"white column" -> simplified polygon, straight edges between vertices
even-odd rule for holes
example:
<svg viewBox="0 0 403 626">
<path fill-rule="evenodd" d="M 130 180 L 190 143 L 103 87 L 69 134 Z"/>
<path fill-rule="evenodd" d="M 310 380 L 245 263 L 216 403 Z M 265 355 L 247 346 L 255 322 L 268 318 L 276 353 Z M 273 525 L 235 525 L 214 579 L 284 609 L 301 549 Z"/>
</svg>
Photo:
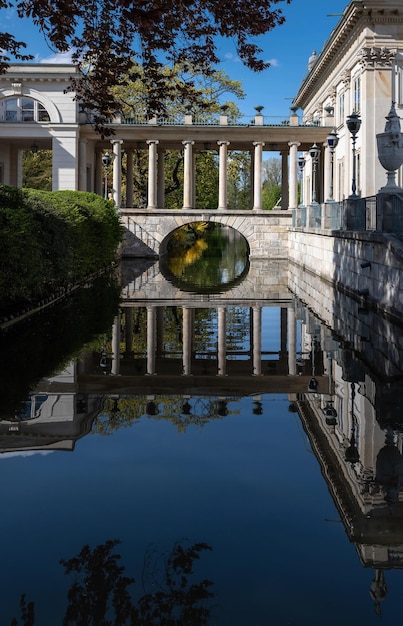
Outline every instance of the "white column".
<svg viewBox="0 0 403 626">
<path fill-rule="evenodd" d="M 262 210 L 262 154 L 264 143 L 262 142 L 253 142 L 254 148 L 254 160 L 253 193 L 253 210 Z"/>
<path fill-rule="evenodd" d="M 133 197 L 134 199 L 133 190 L 133 150 L 134 149 L 130 148 L 126 150 L 126 172 L 127 170 L 126 177 L 126 208 L 133 208 Z"/>
<path fill-rule="evenodd" d="M 146 142 L 149 147 L 148 164 L 148 198 L 147 209 L 157 209 L 157 150 L 158 140 L 147 140 Z"/>
<path fill-rule="evenodd" d="M 288 151 L 281 151 L 282 166 L 282 170 L 281 193 L 281 209 L 284 210 L 288 209 L 289 194 L 288 181 Z"/>
<path fill-rule="evenodd" d="M 156 308 L 152 306 L 148 306 L 147 309 L 147 371 L 147 375 L 154 375 L 155 373 L 156 342 Z"/>
<path fill-rule="evenodd" d="M 95 193 L 103 196 L 103 174 L 102 151 L 97 150 L 95 154 Z"/>
<path fill-rule="evenodd" d="M 296 375 L 297 371 L 296 370 L 296 321 L 295 312 L 293 308 L 287 308 L 287 340 L 288 362 L 288 375 Z"/>
<path fill-rule="evenodd" d="M 121 147 L 123 140 L 113 139 L 111 141 L 113 149 L 113 191 L 112 189 L 113 196 L 113 200 L 116 207 L 121 207 L 121 171 L 122 167 L 121 158 Z"/>
<path fill-rule="evenodd" d="M 195 142 L 191 140 L 182 141 L 184 148 L 184 178 L 183 201 L 183 209 L 193 209 L 192 200 L 194 196 L 193 191 L 193 186 L 194 176 L 192 172 L 193 160 L 192 155 L 193 151 L 192 148 Z"/>
<path fill-rule="evenodd" d="M 324 180 L 323 199 L 325 200 L 329 198 L 330 185 L 331 179 L 331 153 L 327 142 L 323 142 L 324 152 L 324 157 L 323 159 L 324 163 L 323 182 Z"/>
<path fill-rule="evenodd" d="M 300 143 L 295 141 L 293 142 L 289 142 L 288 144 L 290 148 L 290 161 L 289 184 L 289 209 L 297 208 L 298 204 L 298 148 L 300 145 Z"/>
<path fill-rule="evenodd" d="M 80 139 L 79 144 L 79 191 L 87 191 L 87 139 Z"/>
<path fill-rule="evenodd" d="M 163 209 L 165 206 L 165 167 L 164 156 L 165 152 L 162 147 L 158 146 L 158 151 L 157 167 L 158 171 L 157 182 L 157 202 L 158 208 Z"/>
<path fill-rule="evenodd" d="M 221 140 L 217 142 L 219 149 L 219 188 L 218 209 L 223 210 L 227 209 L 227 158 L 229 141 L 221 141 Z"/>
<path fill-rule="evenodd" d="M 252 320 L 253 324 L 252 328 L 253 332 L 253 375 L 256 376 L 261 375 L 261 352 L 262 330 L 262 309 L 258 306 L 254 306 L 252 309 L 252 314 L 253 318 Z"/>
<path fill-rule="evenodd" d="M 218 307 L 218 370 L 217 374 L 220 376 L 226 376 L 226 311 L 226 307 Z"/>
</svg>

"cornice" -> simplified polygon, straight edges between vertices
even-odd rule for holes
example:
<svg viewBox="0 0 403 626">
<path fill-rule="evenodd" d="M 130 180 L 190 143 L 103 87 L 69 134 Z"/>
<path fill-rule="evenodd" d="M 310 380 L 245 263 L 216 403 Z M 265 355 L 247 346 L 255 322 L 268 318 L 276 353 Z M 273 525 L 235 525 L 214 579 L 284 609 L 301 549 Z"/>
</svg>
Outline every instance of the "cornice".
<svg viewBox="0 0 403 626">
<path fill-rule="evenodd" d="M 337 26 L 331 34 L 310 72 L 303 81 L 293 103 L 296 106 L 303 109 L 306 103 L 316 91 L 318 82 L 321 86 L 327 77 L 343 56 L 354 31 L 363 30 L 366 25 L 397 24 L 403 24 L 403 9 L 401 1 L 391 0 L 387 2 L 369 0 L 368 2 L 354 1 L 349 4 Z M 394 50 L 396 51 L 396 44 Z"/>
</svg>

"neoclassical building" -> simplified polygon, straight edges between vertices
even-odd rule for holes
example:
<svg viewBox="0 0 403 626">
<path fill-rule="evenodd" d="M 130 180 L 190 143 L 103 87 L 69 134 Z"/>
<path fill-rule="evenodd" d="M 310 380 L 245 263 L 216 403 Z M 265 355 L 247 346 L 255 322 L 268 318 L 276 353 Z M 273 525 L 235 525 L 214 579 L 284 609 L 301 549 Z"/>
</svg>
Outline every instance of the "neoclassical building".
<svg viewBox="0 0 403 626">
<path fill-rule="evenodd" d="M 339 139 L 333 157 L 328 149 L 318 145 L 321 151 L 319 158 L 323 165 L 323 182 L 319 177 L 318 201 L 326 201 L 332 181 L 334 200 L 342 200 L 352 193 L 353 152 L 352 137 L 345 121 L 354 112 L 360 117 L 361 125 L 356 135 L 356 192 L 363 197 L 374 195 L 386 182 L 386 175 L 377 158 L 376 134 L 384 131 L 385 119 L 394 101 L 399 117 L 403 111 L 403 5 L 401 0 L 352 1 L 346 6 L 343 15 L 319 54 L 313 53 L 309 60 L 307 72 L 292 105 L 303 111 L 305 121 L 319 123 L 327 114 L 332 116 L 331 122 Z M 305 155 L 306 160 L 303 183 L 305 205 L 312 201 L 312 160 L 308 151 Z M 403 175 L 401 168 L 396 182 L 402 187 Z M 331 161 L 334 165 L 332 179 L 331 172 Z"/>
</svg>

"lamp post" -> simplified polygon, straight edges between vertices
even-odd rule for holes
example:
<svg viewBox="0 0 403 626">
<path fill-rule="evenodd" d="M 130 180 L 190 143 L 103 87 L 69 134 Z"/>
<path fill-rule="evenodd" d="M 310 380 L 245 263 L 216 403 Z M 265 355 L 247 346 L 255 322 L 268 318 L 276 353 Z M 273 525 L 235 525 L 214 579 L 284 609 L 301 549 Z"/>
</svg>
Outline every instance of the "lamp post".
<svg viewBox="0 0 403 626">
<path fill-rule="evenodd" d="M 327 202 L 334 202 L 333 193 L 334 171 L 334 152 L 336 147 L 338 143 L 338 138 L 337 134 L 334 130 L 329 133 L 327 137 L 327 144 L 330 151 L 331 160 L 330 171 L 330 181 L 329 194 Z"/>
<path fill-rule="evenodd" d="M 303 186 L 303 171 L 305 164 L 305 159 L 303 155 L 301 155 L 298 159 L 298 165 L 300 177 L 300 200 L 299 207 L 304 207 Z"/>
<path fill-rule="evenodd" d="M 316 177 L 317 167 L 319 156 L 320 150 L 315 143 L 311 148 L 309 152 L 310 156 L 312 160 L 312 199 L 311 204 L 317 204 L 316 183 Z"/>
<path fill-rule="evenodd" d="M 361 125 L 361 120 L 357 113 L 354 110 L 351 115 L 346 119 L 347 126 L 352 138 L 352 150 L 353 162 L 352 185 L 352 193 L 348 198 L 355 199 L 359 197 L 356 193 L 356 137 Z"/>
<path fill-rule="evenodd" d="M 102 161 L 104 168 L 105 179 L 104 188 L 104 197 L 106 201 L 108 198 L 108 169 L 110 165 L 111 161 L 111 158 L 109 152 L 106 152 L 102 157 Z"/>
</svg>

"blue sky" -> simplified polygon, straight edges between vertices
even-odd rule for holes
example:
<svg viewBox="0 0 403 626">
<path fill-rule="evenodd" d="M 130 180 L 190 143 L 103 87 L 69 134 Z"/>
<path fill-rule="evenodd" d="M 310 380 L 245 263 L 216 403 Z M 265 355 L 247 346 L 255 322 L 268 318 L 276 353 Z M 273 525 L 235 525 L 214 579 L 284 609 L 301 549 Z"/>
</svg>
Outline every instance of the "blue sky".
<svg viewBox="0 0 403 626">
<path fill-rule="evenodd" d="M 271 61 L 271 67 L 262 73 L 256 74 L 246 69 L 236 56 L 236 52 L 231 41 L 223 41 L 218 53 L 222 59 L 222 67 L 232 79 L 240 80 L 246 93 L 246 98 L 238 103 L 242 113 L 249 116 L 254 114 L 254 107 L 258 105 L 264 106 L 263 114 L 267 116 L 288 116 L 292 98 L 295 96 L 305 74 L 309 57 L 314 49 L 319 53 L 330 34 L 340 19 L 340 15 L 348 4 L 347 0 L 292 0 L 290 5 L 280 3 L 277 8 L 281 7 L 286 18 L 285 24 L 275 29 L 257 42 L 263 50 L 262 59 Z M 0 15 L 0 28 L 13 33 L 16 37 L 28 43 L 27 51 L 35 56 L 35 61 L 62 61 L 64 57 L 55 57 L 54 53 L 48 48 L 42 36 L 28 20 L 18 20 L 14 10 L 1 10 Z"/>
</svg>

